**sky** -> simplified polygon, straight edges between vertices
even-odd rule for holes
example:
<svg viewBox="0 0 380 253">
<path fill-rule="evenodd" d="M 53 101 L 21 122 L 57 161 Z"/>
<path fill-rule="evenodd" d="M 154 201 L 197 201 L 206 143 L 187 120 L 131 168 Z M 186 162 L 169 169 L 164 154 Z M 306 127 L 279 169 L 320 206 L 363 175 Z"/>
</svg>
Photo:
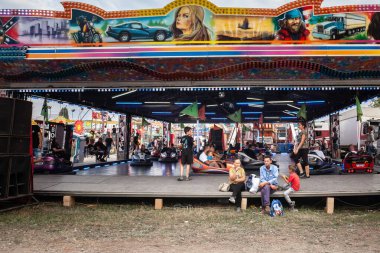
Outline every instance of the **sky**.
<svg viewBox="0 0 380 253">
<path fill-rule="evenodd" d="M 160 8 L 171 2 L 173 0 L 146 0 L 142 1 L 136 0 L 80 0 L 79 2 L 90 4 L 101 8 L 107 11 L 124 10 L 147 9 L 156 8 Z M 0 0 L 0 9 L 38 9 L 62 11 L 64 7 L 60 4 L 61 0 Z M 276 8 L 295 0 L 266 0 L 264 5 L 262 0 L 211 0 L 209 1 L 221 7 L 234 7 L 257 8 Z M 324 0 L 321 7 L 328 7 L 340 5 L 348 5 L 371 4 L 379 4 L 379 0 Z M 65 0 L 61 1 L 65 3 Z"/>
</svg>

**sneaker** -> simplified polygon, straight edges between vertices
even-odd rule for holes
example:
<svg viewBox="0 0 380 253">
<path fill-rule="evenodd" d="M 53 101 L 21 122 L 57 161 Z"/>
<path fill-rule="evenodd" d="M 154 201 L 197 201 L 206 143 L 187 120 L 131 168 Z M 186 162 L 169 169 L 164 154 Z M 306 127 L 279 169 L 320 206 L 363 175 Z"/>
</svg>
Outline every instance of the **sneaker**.
<svg viewBox="0 0 380 253">
<path fill-rule="evenodd" d="M 186 176 L 185 181 L 189 181 L 193 179 L 191 177 L 187 177 Z"/>
<path fill-rule="evenodd" d="M 237 207 L 236 210 L 236 212 L 241 212 L 241 208 L 239 207 Z"/>
<path fill-rule="evenodd" d="M 229 202 L 233 203 L 234 205 L 236 201 L 235 198 L 235 197 L 231 196 L 229 199 Z"/>
<path fill-rule="evenodd" d="M 295 208 L 295 201 L 291 201 L 290 206 L 290 211 L 295 212 L 299 211 L 296 209 Z"/>
<path fill-rule="evenodd" d="M 183 177 L 179 177 L 178 176 L 177 181 L 184 181 L 184 178 Z"/>
<path fill-rule="evenodd" d="M 269 206 L 265 206 L 264 213 L 266 214 L 270 214 L 270 207 Z"/>
<path fill-rule="evenodd" d="M 306 177 L 306 175 L 303 171 L 303 173 L 301 173 L 299 177 L 302 178 Z"/>
</svg>

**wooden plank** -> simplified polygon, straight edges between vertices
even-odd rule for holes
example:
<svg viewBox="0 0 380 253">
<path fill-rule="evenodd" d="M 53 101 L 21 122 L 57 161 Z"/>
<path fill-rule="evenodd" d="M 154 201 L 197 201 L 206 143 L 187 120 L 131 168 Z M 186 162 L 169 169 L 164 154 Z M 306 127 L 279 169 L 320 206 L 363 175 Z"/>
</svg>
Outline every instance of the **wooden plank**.
<svg viewBox="0 0 380 253">
<path fill-rule="evenodd" d="M 333 214 L 334 210 L 334 198 L 332 197 L 327 197 L 326 204 L 326 209 L 325 209 L 328 214 Z"/>
<path fill-rule="evenodd" d="M 35 175 L 34 186 L 34 194 L 44 196 L 70 196 L 93 197 L 112 197 L 163 198 L 194 198 L 198 199 L 205 198 L 226 198 L 230 197 L 231 192 L 219 192 L 217 187 L 221 182 L 225 181 L 225 176 L 208 175 L 206 176 L 194 176 L 192 181 L 185 184 L 177 182 L 176 177 L 164 177 L 140 176 L 136 177 L 124 176 L 97 176 L 89 175 L 85 176 L 65 175 Z M 301 191 L 291 194 L 295 197 L 323 197 L 356 196 L 366 196 L 375 195 L 380 196 L 380 175 L 355 174 L 343 176 L 338 175 L 318 176 L 314 176 L 309 180 L 303 180 Z M 242 198 L 260 198 L 260 193 L 252 194 L 248 192 L 242 192 Z M 283 192 L 279 191 L 270 196 L 277 197 L 283 197 Z"/>
<path fill-rule="evenodd" d="M 161 210 L 163 207 L 163 199 L 155 199 L 155 210 Z"/>
<path fill-rule="evenodd" d="M 63 199 L 63 206 L 68 207 L 73 207 L 75 204 L 75 197 L 73 196 L 64 196 Z"/>
<path fill-rule="evenodd" d="M 62 191 L 38 190 L 34 191 L 34 195 L 43 196 L 63 196 L 68 195 L 84 197 L 128 197 L 135 198 L 133 197 L 142 198 L 226 198 L 231 196 L 230 192 L 225 193 L 217 191 L 213 193 L 209 192 L 199 193 L 195 194 L 191 192 L 132 192 L 124 191 L 126 192 L 88 191 L 70 191 L 66 190 Z M 297 197 L 329 197 L 352 196 L 380 196 L 380 191 L 346 192 L 338 192 L 334 191 L 330 192 L 315 192 L 299 191 L 301 192 L 292 193 L 292 196 Z M 259 194 L 251 194 L 247 192 L 242 192 L 242 197 L 247 198 L 259 198 L 262 196 Z M 283 197 L 283 192 L 278 191 L 271 195 L 271 197 Z"/>
<path fill-rule="evenodd" d="M 246 210 L 247 208 L 247 198 L 242 198 L 241 204 L 241 208 L 242 210 Z"/>
</svg>

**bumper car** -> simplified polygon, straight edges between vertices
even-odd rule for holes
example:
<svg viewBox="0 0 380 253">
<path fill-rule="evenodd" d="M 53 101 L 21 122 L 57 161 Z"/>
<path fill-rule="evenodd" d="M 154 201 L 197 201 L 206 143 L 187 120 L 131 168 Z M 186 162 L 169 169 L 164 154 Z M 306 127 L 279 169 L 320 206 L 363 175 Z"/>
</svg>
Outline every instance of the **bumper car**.
<svg viewBox="0 0 380 253">
<path fill-rule="evenodd" d="M 43 157 L 41 162 L 36 163 L 34 166 L 34 172 L 37 173 L 48 173 L 52 174 L 57 173 L 72 173 L 73 169 L 72 162 L 68 161 L 63 158 L 56 156 L 52 154 L 49 154 L 44 157 Z"/>
<path fill-rule="evenodd" d="M 329 158 L 327 158 L 323 159 L 322 157 L 318 156 L 318 154 L 314 152 L 310 152 L 308 155 L 308 161 L 310 169 L 310 174 L 312 175 L 327 174 L 336 174 L 340 171 L 341 167 L 340 163 L 338 161 L 334 161 Z"/>
<path fill-rule="evenodd" d="M 160 156 L 158 160 L 160 162 L 177 162 L 178 160 L 178 154 L 175 149 L 167 148 L 161 150 Z"/>
<path fill-rule="evenodd" d="M 152 149 L 150 157 L 151 160 L 157 161 L 160 157 L 160 151 L 157 149 Z"/>
<path fill-rule="evenodd" d="M 342 172 L 347 173 L 361 172 L 372 173 L 374 169 L 374 161 L 373 157 L 365 153 L 361 154 L 350 152 L 349 151 L 343 160 L 343 167 Z"/>
<path fill-rule="evenodd" d="M 316 152 L 310 151 L 308 155 L 308 160 L 310 171 L 310 175 L 334 174 L 338 174 L 341 169 L 341 162 L 338 160 L 331 160 L 331 158 L 326 157 L 324 158 L 318 155 Z M 296 172 L 299 176 L 300 175 L 300 171 L 296 167 Z M 303 163 L 301 157 L 301 164 L 303 167 L 303 169 L 305 169 Z M 294 159 L 294 157 L 292 157 L 293 153 L 292 152 L 291 158 Z"/>
<path fill-rule="evenodd" d="M 228 174 L 231 167 L 232 169 L 233 165 L 233 164 L 226 163 L 226 168 L 224 168 L 214 167 L 200 161 L 199 159 L 195 158 L 193 160 L 192 168 L 194 173 L 204 173 L 223 174 Z"/>
<path fill-rule="evenodd" d="M 240 160 L 244 169 L 247 170 L 260 170 L 260 167 L 264 165 L 264 161 L 260 160 L 257 160 L 250 157 L 246 154 L 242 152 L 238 152 L 238 157 Z M 278 167 L 280 167 L 279 166 L 276 160 L 274 159 L 272 159 L 272 164 Z"/>
<path fill-rule="evenodd" d="M 133 154 L 132 157 L 132 161 L 130 163 L 131 166 L 152 166 L 153 164 L 153 163 L 150 158 L 150 155 L 144 153 L 141 153 L 137 154 Z"/>
</svg>

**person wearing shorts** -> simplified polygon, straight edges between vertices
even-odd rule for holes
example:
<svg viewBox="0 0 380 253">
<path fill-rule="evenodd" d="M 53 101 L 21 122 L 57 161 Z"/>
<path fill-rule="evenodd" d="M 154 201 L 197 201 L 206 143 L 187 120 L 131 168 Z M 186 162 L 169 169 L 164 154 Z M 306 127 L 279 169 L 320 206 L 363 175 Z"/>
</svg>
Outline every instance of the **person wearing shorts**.
<svg viewBox="0 0 380 253">
<path fill-rule="evenodd" d="M 303 177 L 310 178 L 310 170 L 308 162 L 308 153 L 309 151 L 307 137 L 306 126 L 305 122 L 299 122 L 298 126 L 300 131 L 297 137 L 297 144 L 294 149 L 295 158 L 294 160 L 300 172 L 300 177 Z M 305 173 L 303 170 L 300 160 L 302 157 L 303 164 L 305 167 Z"/>
<path fill-rule="evenodd" d="M 192 129 L 189 127 L 185 127 L 184 130 L 185 134 L 181 139 L 181 143 L 182 153 L 180 165 L 180 176 L 177 181 L 184 181 L 182 180 L 188 181 L 192 179 L 189 176 L 190 169 L 191 165 L 193 162 L 193 151 L 194 141 L 192 135 Z M 186 178 L 184 179 L 183 175 L 184 169 L 184 165 L 186 165 Z"/>
</svg>

